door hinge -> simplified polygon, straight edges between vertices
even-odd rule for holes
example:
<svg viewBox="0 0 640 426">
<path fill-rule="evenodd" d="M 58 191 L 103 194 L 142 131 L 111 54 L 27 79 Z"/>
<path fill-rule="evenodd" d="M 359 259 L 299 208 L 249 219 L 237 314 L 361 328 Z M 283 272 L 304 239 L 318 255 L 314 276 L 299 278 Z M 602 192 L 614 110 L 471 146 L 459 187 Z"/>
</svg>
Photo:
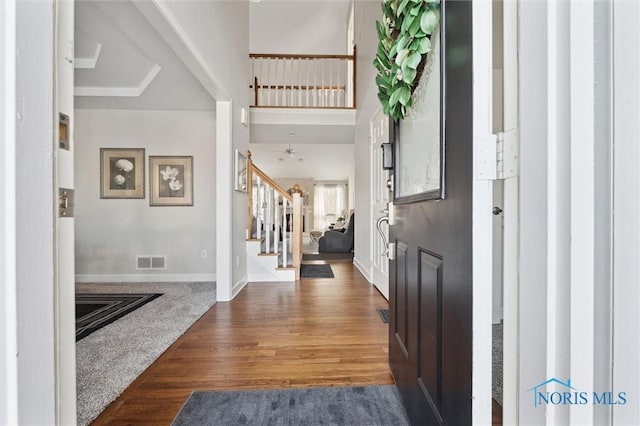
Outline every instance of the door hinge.
<svg viewBox="0 0 640 426">
<path fill-rule="evenodd" d="M 515 128 L 510 130 L 490 135 L 478 149 L 477 178 L 487 180 L 497 180 L 510 178 L 518 175 L 518 136 Z"/>
</svg>

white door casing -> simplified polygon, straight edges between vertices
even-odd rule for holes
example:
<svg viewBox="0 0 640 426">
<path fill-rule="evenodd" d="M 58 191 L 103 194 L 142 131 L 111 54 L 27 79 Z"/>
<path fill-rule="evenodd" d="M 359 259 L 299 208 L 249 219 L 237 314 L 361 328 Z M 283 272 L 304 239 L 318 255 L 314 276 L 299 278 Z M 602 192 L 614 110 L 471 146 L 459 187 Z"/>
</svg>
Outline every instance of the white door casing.
<svg viewBox="0 0 640 426">
<path fill-rule="evenodd" d="M 56 275 L 54 301 L 56 368 L 56 420 L 59 425 L 76 424 L 76 364 L 75 341 L 75 271 L 74 218 L 69 209 L 64 213 L 59 211 L 55 222 L 56 228 Z M 74 156 L 75 142 L 73 138 L 74 114 L 74 2 L 70 0 L 60 0 L 55 3 L 56 11 L 56 44 L 55 115 L 63 114 L 68 117 L 66 135 L 68 142 L 68 149 L 64 149 L 57 142 L 60 138 L 61 126 L 55 126 L 55 149 L 56 189 L 74 189 Z M 65 201 L 73 207 L 74 201 L 72 196 Z"/>
<path fill-rule="evenodd" d="M 372 118 L 370 124 L 370 138 L 371 202 L 370 207 L 371 239 L 371 278 L 374 285 L 388 301 L 389 297 L 389 285 L 388 262 L 387 256 L 383 255 L 386 251 L 385 243 L 380 235 L 376 225 L 378 218 L 386 215 L 383 211 L 388 208 L 389 198 L 389 192 L 387 187 L 388 171 L 382 169 L 382 154 L 381 143 L 389 143 L 389 117 L 383 114 L 379 108 Z M 389 241 L 388 224 L 384 223 L 381 228 L 385 235 L 385 242 Z"/>
</svg>

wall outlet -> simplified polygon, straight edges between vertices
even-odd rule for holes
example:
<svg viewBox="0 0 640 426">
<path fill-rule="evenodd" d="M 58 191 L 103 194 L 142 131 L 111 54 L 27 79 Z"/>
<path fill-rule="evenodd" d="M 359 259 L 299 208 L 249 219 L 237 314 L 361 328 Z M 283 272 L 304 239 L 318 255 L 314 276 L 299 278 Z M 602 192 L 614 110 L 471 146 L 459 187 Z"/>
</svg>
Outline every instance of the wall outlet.
<svg viewBox="0 0 640 426">
<path fill-rule="evenodd" d="M 200 255 L 202 259 L 206 259 L 208 257 L 208 253 L 206 249 L 202 249 L 200 253 Z"/>
</svg>

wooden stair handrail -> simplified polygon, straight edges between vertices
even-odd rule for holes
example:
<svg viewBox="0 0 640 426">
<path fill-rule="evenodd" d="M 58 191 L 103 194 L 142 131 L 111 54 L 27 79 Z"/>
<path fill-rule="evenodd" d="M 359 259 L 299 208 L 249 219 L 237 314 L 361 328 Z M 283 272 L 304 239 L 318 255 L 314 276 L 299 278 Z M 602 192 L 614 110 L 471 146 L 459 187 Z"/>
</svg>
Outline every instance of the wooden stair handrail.
<svg viewBox="0 0 640 426">
<path fill-rule="evenodd" d="M 290 193 L 284 189 L 258 167 L 254 165 L 251 156 L 251 152 L 247 150 L 247 240 L 253 238 L 252 232 L 254 212 L 252 211 L 253 207 L 253 173 L 260 177 L 262 183 L 270 187 L 283 197 L 284 207 L 289 201 L 291 208 L 291 231 L 286 231 L 286 223 L 284 216 L 288 214 L 284 208 L 283 216 L 283 226 L 284 232 L 291 232 L 292 256 L 292 263 L 295 270 L 295 281 L 299 280 L 300 276 L 300 268 L 302 257 L 302 238 L 303 232 L 302 221 L 303 219 L 302 214 L 303 204 L 302 200 L 303 192 L 298 184 L 294 185 Z M 270 248 L 270 234 L 267 234 L 266 241 L 266 253 L 271 253 Z M 285 268 L 289 265 L 285 264 L 287 250 L 283 248 L 283 258 L 281 267 Z M 276 232 L 274 239 L 274 253 L 277 253 L 278 235 Z M 274 225 L 277 232 L 277 218 Z M 283 244 L 286 242 L 286 234 L 284 237 Z M 269 220 L 268 224 L 272 224 Z"/>
<path fill-rule="evenodd" d="M 250 165 L 252 172 L 257 174 L 262 180 L 264 182 L 270 186 L 274 189 L 289 201 L 293 203 L 293 197 L 285 190 L 271 178 L 251 162 Z"/>
</svg>

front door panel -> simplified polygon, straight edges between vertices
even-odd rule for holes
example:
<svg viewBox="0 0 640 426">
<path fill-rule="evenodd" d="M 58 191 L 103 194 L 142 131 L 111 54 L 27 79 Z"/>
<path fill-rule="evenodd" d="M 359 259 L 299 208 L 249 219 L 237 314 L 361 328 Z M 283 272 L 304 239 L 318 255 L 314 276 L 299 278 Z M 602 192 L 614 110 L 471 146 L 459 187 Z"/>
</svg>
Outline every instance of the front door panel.
<svg viewBox="0 0 640 426">
<path fill-rule="evenodd" d="M 442 158 L 419 159 L 428 165 L 439 159 L 442 172 L 440 187 L 430 192 L 439 200 L 425 200 L 419 196 L 395 197 L 394 222 L 390 228 L 390 241 L 396 244 L 395 260 L 391 260 L 389 266 L 390 288 L 390 366 L 412 423 L 418 425 L 470 425 L 472 417 L 472 156 L 473 141 L 471 1 L 443 1 L 441 22 L 442 64 Z M 396 155 L 395 169 L 396 182 L 398 177 L 399 159 L 409 156 Z M 396 154 L 405 144 L 397 144 L 402 135 L 395 134 Z M 435 186 L 424 185 L 428 190 Z"/>
</svg>

